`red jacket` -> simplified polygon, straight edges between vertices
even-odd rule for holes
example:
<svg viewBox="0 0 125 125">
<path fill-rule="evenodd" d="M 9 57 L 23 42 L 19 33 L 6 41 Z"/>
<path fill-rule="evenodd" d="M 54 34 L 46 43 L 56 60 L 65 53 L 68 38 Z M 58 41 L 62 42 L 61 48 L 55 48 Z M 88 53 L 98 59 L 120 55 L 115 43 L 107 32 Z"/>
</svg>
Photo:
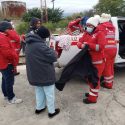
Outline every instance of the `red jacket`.
<svg viewBox="0 0 125 125">
<path fill-rule="evenodd" d="M 106 42 L 105 49 L 104 54 L 105 52 L 105 56 L 107 60 L 114 58 L 115 58 L 117 51 L 117 44 L 116 46 L 117 43 L 115 39 L 115 28 L 111 22 L 106 22 L 101 24 L 96 28 L 103 30 L 104 30 L 105 34 Z"/>
<path fill-rule="evenodd" d="M 14 30 L 7 30 L 7 32 L 6 32 L 8 37 L 10 38 L 10 43 L 11 41 L 12 45 L 14 48 L 17 54 L 19 55 L 20 49 L 20 37 L 16 31 Z"/>
<path fill-rule="evenodd" d="M 105 34 L 106 42 L 106 46 L 109 45 L 116 45 L 115 36 L 115 28 L 111 22 L 104 22 L 106 23 L 102 23 L 98 25 L 97 29 L 99 30 L 103 30 Z"/>
<path fill-rule="evenodd" d="M 82 38 L 80 38 L 78 44 L 77 43 L 78 48 L 81 48 L 82 44 L 85 42 L 88 44 L 90 49 L 89 52 L 92 58 L 93 64 L 96 64 L 96 62 L 101 62 L 103 61 L 105 57 L 104 56 L 105 39 L 105 35 L 103 31 L 96 29 L 92 35 L 91 33 L 91 35 L 86 32 L 87 33 L 84 33 Z"/>
<path fill-rule="evenodd" d="M 78 19 L 71 21 L 68 25 L 68 30 L 69 28 L 70 32 L 75 32 L 73 31 L 80 30 L 81 32 L 82 28 L 80 24 L 81 18 L 78 18 Z"/>
<path fill-rule="evenodd" d="M 10 38 L 5 34 L 1 32 L 0 33 L 0 69 L 6 69 L 8 65 L 9 64 L 13 64 L 15 67 L 17 65 L 18 59 L 17 55 L 10 41 L 12 39 Z"/>
</svg>

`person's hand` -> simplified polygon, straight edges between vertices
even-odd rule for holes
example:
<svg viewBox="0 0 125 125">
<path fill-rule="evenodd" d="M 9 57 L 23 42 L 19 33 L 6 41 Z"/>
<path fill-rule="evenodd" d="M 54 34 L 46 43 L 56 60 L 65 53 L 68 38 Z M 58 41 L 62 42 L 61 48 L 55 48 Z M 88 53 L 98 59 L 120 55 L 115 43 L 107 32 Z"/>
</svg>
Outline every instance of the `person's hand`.
<svg viewBox="0 0 125 125">
<path fill-rule="evenodd" d="M 17 54 L 15 53 L 13 53 L 13 65 L 16 66 L 17 66 L 19 58 Z"/>
<path fill-rule="evenodd" d="M 56 56 L 58 57 L 58 53 L 59 52 L 55 51 Z"/>
<path fill-rule="evenodd" d="M 84 42 L 81 47 L 84 48 L 86 44 L 87 45 L 89 44 L 86 42 Z"/>
<path fill-rule="evenodd" d="M 84 42 L 81 46 L 82 50 L 85 46 Z"/>
<path fill-rule="evenodd" d="M 83 19 L 81 18 L 76 19 L 80 21 Z"/>
</svg>

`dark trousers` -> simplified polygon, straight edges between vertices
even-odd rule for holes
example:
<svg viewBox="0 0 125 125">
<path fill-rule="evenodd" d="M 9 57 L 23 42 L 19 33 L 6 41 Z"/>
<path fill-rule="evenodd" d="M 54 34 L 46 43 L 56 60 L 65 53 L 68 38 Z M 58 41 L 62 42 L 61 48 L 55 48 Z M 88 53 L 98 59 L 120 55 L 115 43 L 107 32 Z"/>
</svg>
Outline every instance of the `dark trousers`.
<svg viewBox="0 0 125 125">
<path fill-rule="evenodd" d="M 2 74 L 2 86 L 1 86 L 3 94 L 5 97 L 8 97 L 8 100 L 11 100 L 15 95 L 13 91 L 14 79 L 14 69 L 13 65 L 9 64 L 7 68 L 3 70 L 0 70 L 0 71 Z"/>
</svg>

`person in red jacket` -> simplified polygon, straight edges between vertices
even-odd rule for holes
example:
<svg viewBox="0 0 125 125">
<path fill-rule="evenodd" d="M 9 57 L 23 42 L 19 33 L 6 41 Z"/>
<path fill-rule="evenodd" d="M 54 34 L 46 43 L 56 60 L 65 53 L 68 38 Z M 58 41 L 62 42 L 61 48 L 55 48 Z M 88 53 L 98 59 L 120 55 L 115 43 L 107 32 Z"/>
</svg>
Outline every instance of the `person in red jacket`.
<svg viewBox="0 0 125 125">
<path fill-rule="evenodd" d="M 80 23 L 81 21 L 81 17 L 77 17 L 76 19 L 70 22 L 69 21 L 68 28 L 69 34 L 72 34 L 70 35 L 75 34 L 77 33 L 75 32 L 80 32 L 78 33 L 82 32 L 83 28 L 82 30 L 82 27 Z"/>
<path fill-rule="evenodd" d="M 103 13 L 101 16 L 100 21 L 100 23 L 98 27 L 99 29 L 103 29 L 105 32 L 106 42 L 105 49 L 105 53 L 106 61 L 104 71 L 103 70 L 104 81 L 101 86 L 109 89 L 112 89 L 113 85 L 114 73 L 114 62 L 116 55 L 117 51 L 117 47 L 116 43 L 117 44 L 115 40 L 115 28 L 111 22 L 110 23 L 111 16 L 112 15 L 108 14 Z"/>
<path fill-rule="evenodd" d="M 93 65 L 97 68 L 98 72 L 98 74 L 99 80 L 101 76 L 104 69 L 105 59 L 104 54 L 105 38 L 104 32 L 98 29 L 96 29 L 97 26 L 99 22 L 99 19 L 95 18 L 96 17 L 92 17 L 88 19 L 87 22 L 86 32 L 84 33 L 82 38 L 80 38 L 79 42 L 77 44 L 78 48 L 82 49 L 83 47 L 84 49 L 84 45 L 87 44 L 89 45 L 89 52 L 91 56 Z M 98 82 L 98 86 L 96 88 L 90 83 L 89 82 L 90 88 L 90 92 L 85 94 L 87 98 L 82 100 L 84 101 L 83 102 L 87 104 L 91 103 L 95 103 L 97 102 L 98 94 L 100 86 L 100 79 Z"/>
<path fill-rule="evenodd" d="M 10 104 L 14 104 L 21 103 L 22 101 L 22 99 L 20 99 L 16 98 L 14 92 L 13 93 L 14 77 L 14 66 L 17 66 L 18 62 L 18 58 L 17 54 L 14 49 L 14 48 L 11 43 L 10 41 L 11 39 L 10 35 L 11 36 L 14 34 L 11 34 L 10 30 L 12 30 L 12 27 L 10 23 L 5 21 L 1 22 L 0 23 L 0 71 L 2 74 L 2 91 L 5 98 L 6 99 L 8 100 Z M 8 33 L 9 31 L 9 35 Z"/>
<path fill-rule="evenodd" d="M 10 41 L 12 44 L 18 56 L 18 63 L 19 61 L 19 55 L 21 46 L 20 43 L 21 45 L 20 40 L 21 42 L 20 37 L 18 34 L 14 29 L 14 25 L 12 21 L 7 19 L 4 19 L 4 21 L 6 21 L 10 23 L 12 27 L 12 29 L 5 32 L 9 35 L 9 36 L 11 40 Z M 17 67 L 14 67 L 15 71 L 14 69 L 15 73 L 15 75 L 19 75 L 21 73 L 17 72 Z"/>
<path fill-rule="evenodd" d="M 20 37 L 17 32 L 13 29 L 10 30 L 7 30 L 6 33 L 9 37 L 10 39 L 10 43 L 11 41 L 12 45 L 14 48 L 18 56 L 18 63 L 19 61 L 19 57 L 21 44 L 20 46 L 21 42 L 20 44 Z M 15 68 L 14 72 L 15 70 L 15 75 L 19 75 L 21 73 L 17 72 L 17 67 L 13 67 Z"/>
</svg>

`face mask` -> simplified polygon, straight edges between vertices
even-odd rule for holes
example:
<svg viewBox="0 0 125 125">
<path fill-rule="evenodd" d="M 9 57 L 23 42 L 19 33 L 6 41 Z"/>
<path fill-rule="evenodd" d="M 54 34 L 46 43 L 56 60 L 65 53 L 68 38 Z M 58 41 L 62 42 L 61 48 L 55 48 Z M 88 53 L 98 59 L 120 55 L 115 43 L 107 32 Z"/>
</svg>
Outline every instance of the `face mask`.
<svg viewBox="0 0 125 125">
<path fill-rule="evenodd" d="M 87 27 L 86 30 L 88 33 L 92 33 L 94 29 L 95 28 Z"/>
</svg>

